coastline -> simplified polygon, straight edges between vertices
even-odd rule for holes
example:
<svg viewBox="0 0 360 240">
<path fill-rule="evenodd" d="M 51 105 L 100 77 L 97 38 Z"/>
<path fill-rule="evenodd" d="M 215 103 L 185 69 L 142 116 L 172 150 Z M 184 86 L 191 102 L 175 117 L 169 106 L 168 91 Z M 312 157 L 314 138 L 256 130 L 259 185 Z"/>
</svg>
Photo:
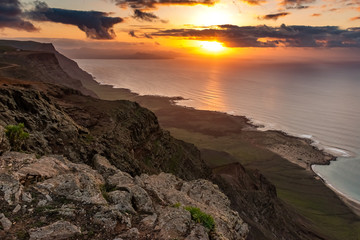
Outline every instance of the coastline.
<svg viewBox="0 0 360 240">
<path fill-rule="evenodd" d="M 336 193 L 339 197 L 356 215 L 360 216 L 360 201 L 353 199 L 334 187 L 334 186 L 329 183 L 319 174 L 315 172 L 311 165 L 311 169 L 318 179 L 322 181 L 326 186 Z"/>
<path fill-rule="evenodd" d="M 312 202 L 308 207 L 300 206 L 300 212 L 313 221 L 318 221 L 319 213 L 317 209 L 309 213 L 307 209 L 313 205 L 322 206 L 323 221 L 322 228 L 334 231 L 339 225 L 330 225 L 338 221 L 337 216 L 339 212 L 348 219 L 354 219 L 353 214 L 358 217 L 360 206 L 332 189 L 322 181 L 318 180 L 318 175 L 310 169 L 312 164 L 327 165 L 332 161 L 336 160 L 336 157 L 312 145 L 312 139 L 292 136 L 282 131 L 269 130 L 265 132 L 258 130 L 259 126 L 252 123 L 250 119 L 244 116 L 236 116 L 225 113 L 213 111 L 199 110 L 189 107 L 176 105 L 176 102 L 185 98 L 180 97 L 142 96 L 124 88 L 114 88 L 110 85 L 106 85 L 95 82 L 83 82 L 84 86 L 97 93 L 100 98 L 107 100 L 127 100 L 134 101 L 154 112 L 158 118 L 161 126 L 171 132 L 174 137 L 194 144 L 199 148 L 207 148 L 222 151 L 235 143 L 237 148 L 241 145 L 242 150 L 249 151 L 248 156 L 239 154 L 240 162 L 248 168 L 259 169 L 277 187 L 280 197 L 293 207 L 298 208 L 299 201 Z M 238 151 L 229 149 L 228 153 L 236 155 Z M 265 149 L 278 156 L 273 156 L 260 149 Z M 264 158 L 272 160 L 264 162 Z M 225 141 L 228 146 L 222 146 Z M 254 157 L 258 159 L 253 163 Z M 274 165 L 277 170 L 273 171 Z M 324 196 L 319 198 L 319 194 Z"/>
</svg>

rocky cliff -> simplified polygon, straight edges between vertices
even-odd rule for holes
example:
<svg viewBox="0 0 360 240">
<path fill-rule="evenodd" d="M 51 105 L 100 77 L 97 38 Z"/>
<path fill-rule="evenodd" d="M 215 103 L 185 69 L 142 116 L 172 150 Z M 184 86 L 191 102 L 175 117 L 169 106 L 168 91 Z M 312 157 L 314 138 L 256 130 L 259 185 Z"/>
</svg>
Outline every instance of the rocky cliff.
<svg viewBox="0 0 360 240">
<path fill-rule="evenodd" d="M 120 169 L 134 175 L 142 173 L 158 173 L 162 171 L 174 173 L 185 179 L 192 179 L 209 176 L 209 170 L 201 159 L 199 151 L 192 145 L 172 138 L 169 133 L 161 129 L 154 114 L 133 102 L 125 101 L 105 101 L 85 96 L 78 91 L 63 87 L 41 83 L 33 84 L 28 82 L 3 79 L 0 83 L 0 126 L 5 126 L 11 124 L 23 123 L 30 134 L 30 138 L 23 147 L 23 150 L 41 155 L 48 154 L 61 154 L 75 162 L 89 162 L 95 154 L 101 154 L 109 158 L 112 163 Z"/>
<path fill-rule="evenodd" d="M 199 179 L 188 182 L 182 180 L 170 174 L 149 175 L 143 174 L 135 178 L 111 165 L 106 158 L 96 155 L 93 160 L 93 168 L 84 164 L 75 164 L 60 156 L 44 156 L 37 159 L 35 155 L 13 152 L 9 152 L 0 157 L 0 196 L 1 209 L 0 220 L 2 228 L 0 232 L 1 239 L 29 239 L 33 240 L 48 239 L 186 239 L 245 239 L 248 232 L 247 224 L 240 218 L 238 213 L 230 209 L 230 202 L 217 186 L 208 181 Z M 196 217 L 187 210 L 189 206 L 198 208 L 213 218 L 215 226 L 212 230 L 204 226 L 204 223 L 195 221 Z"/>
</svg>

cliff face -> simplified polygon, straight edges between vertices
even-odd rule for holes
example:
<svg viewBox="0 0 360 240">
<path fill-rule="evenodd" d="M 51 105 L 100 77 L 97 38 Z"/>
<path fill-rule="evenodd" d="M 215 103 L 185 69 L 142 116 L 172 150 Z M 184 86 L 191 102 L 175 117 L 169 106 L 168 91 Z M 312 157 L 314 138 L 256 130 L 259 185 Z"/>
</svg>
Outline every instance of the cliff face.
<svg viewBox="0 0 360 240">
<path fill-rule="evenodd" d="M 109 163 L 107 159 L 98 155 L 93 158 L 94 169 L 84 164 L 75 164 L 60 156 L 44 156 L 38 159 L 33 155 L 11 152 L 0 156 L 0 182 L 1 224 L 0 235 L 1 239 L 28 238 L 32 240 L 49 239 L 178 239 L 245 239 L 248 232 L 247 224 L 239 217 L 238 213 L 230 209 L 230 202 L 217 186 L 206 180 L 197 180 L 186 182 L 170 174 L 162 173 L 158 175 L 141 175 L 134 178 Z M 202 222 L 194 222 L 194 215 L 186 210 L 186 206 L 195 207 L 212 216 L 216 228 L 210 228 Z"/>
<path fill-rule="evenodd" d="M 51 43 L 42 43 L 31 41 L 24 41 L 4 40 L 0 40 L 0 46 L 10 46 L 19 49 L 27 50 L 28 51 L 45 52 L 54 54 L 62 70 L 68 75 L 72 78 L 77 80 L 81 82 L 84 87 L 90 84 L 97 84 L 91 75 L 79 68 L 78 64 L 74 61 L 66 57 L 58 52 Z M 88 92 L 82 92 L 83 93 L 92 96 L 94 96 Z M 90 90 L 85 89 L 88 91 Z"/>
<path fill-rule="evenodd" d="M 5 126 L 11 124 L 24 123 L 27 130 L 31 133 L 30 138 L 24 146 L 23 150 L 33 152 L 40 155 L 47 154 L 61 154 L 76 162 L 87 162 L 96 154 L 101 154 L 109 158 L 112 163 L 120 169 L 134 175 L 142 173 L 158 173 L 162 171 L 175 173 L 185 179 L 193 179 L 207 176 L 209 171 L 200 157 L 199 151 L 192 145 L 172 138 L 169 133 L 160 129 L 155 114 L 130 101 L 105 101 L 85 96 L 75 90 L 41 83 L 35 84 L 20 82 L 14 85 L 14 80 L 2 80 L 0 91 L 0 125 Z"/>
<path fill-rule="evenodd" d="M 10 48 L 0 54 L 0 62 L 11 64 L 11 67 L 0 68 L 0 72 L 2 76 L 31 81 L 41 81 L 69 87 L 78 90 L 86 95 L 96 97 L 96 94 L 84 87 L 81 81 L 77 77 L 82 71 L 70 71 L 78 73 L 73 76 L 64 71 L 59 59 L 62 59 L 63 65 L 72 66 L 67 69 L 76 69 L 76 67 L 71 64 L 71 59 L 69 62 L 65 61 L 66 57 L 62 56 L 55 50 L 51 44 L 37 44 L 34 42 L 28 42 L 6 41 L 2 41 L 0 41 L 0 46 L 10 46 Z"/>
</svg>

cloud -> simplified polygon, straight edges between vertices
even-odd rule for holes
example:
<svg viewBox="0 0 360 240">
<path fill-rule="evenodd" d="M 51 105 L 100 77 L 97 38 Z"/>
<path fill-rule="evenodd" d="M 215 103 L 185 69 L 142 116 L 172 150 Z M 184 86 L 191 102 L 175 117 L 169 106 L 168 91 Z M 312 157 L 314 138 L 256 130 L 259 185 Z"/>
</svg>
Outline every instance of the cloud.
<svg viewBox="0 0 360 240">
<path fill-rule="evenodd" d="M 198 4 L 205 5 L 213 5 L 219 0 L 111 0 L 116 3 L 116 5 L 122 8 L 131 7 L 129 8 L 138 9 L 153 9 L 160 5 L 200 5 Z"/>
<path fill-rule="evenodd" d="M 152 39 L 154 38 L 150 35 L 146 33 L 144 33 L 141 35 L 140 36 L 136 34 L 134 30 L 130 30 L 128 34 L 132 37 L 137 38 L 145 38 Z"/>
<path fill-rule="evenodd" d="M 138 9 L 135 9 L 134 12 L 133 18 L 140 20 L 151 22 L 152 22 L 159 19 L 155 14 L 151 13 L 144 12 Z"/>
<path fill-rule="evenodd" d="M 131 37 L 138 38 L 138 37 L 135 32 L 134 30 L 130 30 L 132 31 L 128 31 L 130 32 L 128 33 Z"/>
<path fill-rule="evenodd" d="M 110 17 L 110 13 L 101 12 L 97 11 L 83 11 L 71 10 L 55 8 L 49 8 L 45 2 L 36 1 L 34 9 L 26 13 L 28 18 L 37 21 L 46 21 L 65 24 L 74 25 L 78 27 L 81 30 L 86 33 L 87 37 L 93 39 L 112 39 L 116 36 L 113 27 L 116 24 L 121 23 L 124 19 L 117 17 Z"/>
<path fill-rule="evenodd" d="M 310 16 L 314 17 L 318 17 L 322 15 L 323 14 L 315 13 Z"/>
<path fill-rule="evenodd" d="M 250 5 L 263 5 L 261 4 L 268 2 L 265 0 L 241 0 L 244 2 Z"/>
<path fill-rule="evenodd" d="M 215 28 L 199 29 L 172 29 L 160 31 L 152 34 L 152 36 L 159 36 L 178 37 L 195 40 L 216 40 L 222 42 L 228 47 L 328 47 L 360 47 L 360 28 L 341 29 L 336 26 L 313 27 L 311 26 L 287 26 L 283 24 L 279 27 L 270 27 L 265 25 L 259 26 L 247 26 L 225 25 L 220 25 Z"/>
<path fill-rule="evenodd" d="M 24 30 L 30 32 L 39 30 L 30 22 L 22 19 L 22 16 L 23 12 L 19 0 L 0 0 L 0 28 L 11 28 L 19 30 Z"/>
<path fill-rule="evenodd" d="M 358 17 L 356 17 L 350 18 L 351 21 L 360 20 L 360 16 Z"/>
<path fill-rule="evenodd" d="M 303 9 L 308 8 L 307 4 L 311 4 L 315 2 L 317 0 L 282 0 L 284 1 L 280 2 L 280 5 L 285 7 L 287 9 Z"/>
<path fill-rule="evenodd" d="M 284 17 L 290 14 L 289 12 L 279 12 L 281 13 L 271 14 L 266 15 L 262 16 L 259 16 L 258 19 L 261 20 L 276 20 L 281 17 Z"/>
</svg>

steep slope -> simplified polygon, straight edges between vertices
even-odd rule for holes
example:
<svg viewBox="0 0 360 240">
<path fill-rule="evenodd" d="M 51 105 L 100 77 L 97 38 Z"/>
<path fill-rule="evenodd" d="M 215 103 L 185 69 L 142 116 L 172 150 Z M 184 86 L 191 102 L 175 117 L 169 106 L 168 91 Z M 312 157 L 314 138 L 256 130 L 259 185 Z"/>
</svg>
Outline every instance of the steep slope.
<svg viewBox="0 0 360 240">
<path fill-rule="evenodd" d="M 4 62 L 16 64 L 17 68 L 6 69 L 1 71 L 1 75 L 25 80 L 33 80 L 53 83 L 63 85 L 80 91 L 84 94 L 96 97 L 96 94 L 84 87 L 81 79 L 85 79 L 88 81 L 94 81 L 90 75 L 80 69 L 75 62 L 67 58 L 56 51 L 52 44 L 47 44 L 28 41 L 27 42 L 6 40 L 0 40 L 0 50 L 6 46 L 14 48 L 3 50 L 0 56 L 0 62 Z M 68 73 L 62 69 L 69 69 Z"/>
<path fill-rule="evenodd" d="M 104 154 L 116 167 L 133 175 L 144 173 L 158 173 L 162 171 L 175 173 L 185 179 L 194 179 L 208 176 L 208 169 L 200 157 L 200 152 L 192 145 L 172 138 L 169 133 L 160 129 L 155 114 L 130 101 L 105 101 L 85 96 L 78 91 L 63 87 L 41 83 L 20 82 L 3 79 L 0 83 L 0 126 L 11 124 L 24 123 L 31 136 L 22 150 L 33 152 L 40 155 L 47 154 L 61 154 L 76 162 L 81 161 L 85 162 L 90 161 L 95 154 Z"/>
<path fill-rule="evenodd" d="M 15 48 L 31 51 L 37 51 L 53 53 L 57 59 L 61 67 L 71 78 L 79 80 L 85 87 L 88 85 L 97 85 L 97 83 L 90 74 L 81 69 L 76 62 L 70 59 L 59 53 L 51 43 L 42 43 L 31 41 L 26 41 L 4 40 L 0 40 L 0 46 L 11 46 Z"/>
</svg>

